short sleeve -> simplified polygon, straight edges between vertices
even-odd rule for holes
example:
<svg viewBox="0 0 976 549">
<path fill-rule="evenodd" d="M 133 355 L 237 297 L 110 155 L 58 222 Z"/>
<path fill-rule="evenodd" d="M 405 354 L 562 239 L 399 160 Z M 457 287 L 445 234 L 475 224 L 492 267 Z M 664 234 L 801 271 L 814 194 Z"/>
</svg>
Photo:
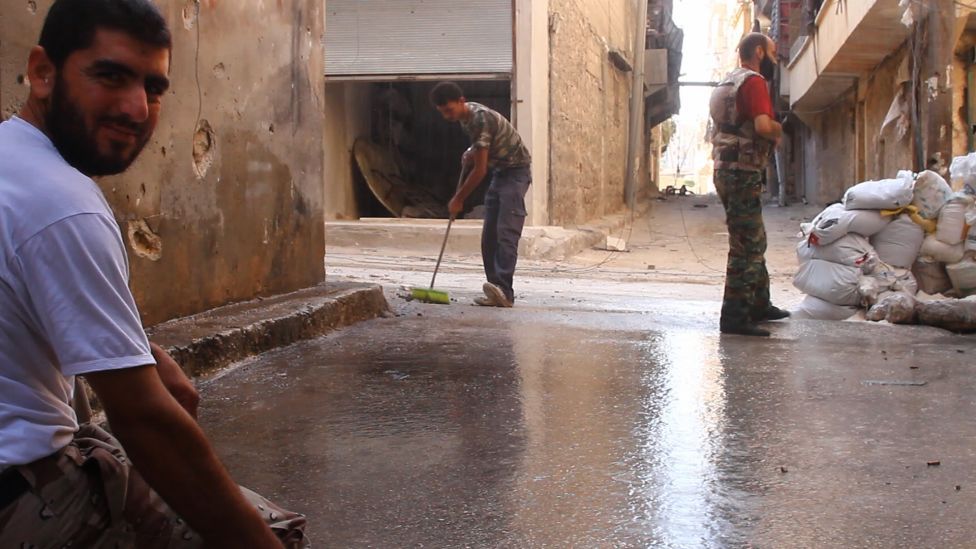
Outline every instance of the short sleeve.
<svg viewBox="0 0 976 549">
<path fill-rule="evenodd" d="M 478 112 L 475 116 L 474 122 L 472 126 L 472 136 L 473 142 L 471 147 L 476 149 L 481 148 L 490 148 L 492 141 L 492 135 L 489 127 L 487 123 L 487 117 L 484 112 Z"/>
<path fill-rule="evenodd" d="M 764 114 L 771 118 L 775 118 L 769 91 L 766 85 L 766 81 L 761 77 L 753 75 L 747 79 L 740 89 L 737 98 L 737 107 L 741 116 L 745 120 L 753 120 L 757 117 Z"/>
<path fill-rule="evenodd" d="M 24 303 L 51 349 L 64 376 L 155 364 L 134 300 L 128 286 L 128 265 L 118 227 L 114 220 L 102 214 L 87 213 L 68 217 L 48 226 L 22 244 L 13 258 L 11 268 L 18 273 L 25 289 Z"/>
</svg>

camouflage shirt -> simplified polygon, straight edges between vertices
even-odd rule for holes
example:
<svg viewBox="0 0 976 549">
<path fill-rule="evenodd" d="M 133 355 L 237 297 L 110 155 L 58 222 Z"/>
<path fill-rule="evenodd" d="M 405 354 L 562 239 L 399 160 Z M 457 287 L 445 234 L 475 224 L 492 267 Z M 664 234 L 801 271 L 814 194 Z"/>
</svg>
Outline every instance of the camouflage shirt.
<svg viewBox="0 0 976 549">
<path fill-rule="evenodd" d="M 461 122 L 462 129 L 469 135 L 472 141 L 472 148 L 486 148 L 488 152 L 488 164 L 490 168 L 504 169 L 504 168 L 529 166 L 531 162 L 530 154 L 517 132 L 510 122 L 499 113 L 481 104 L 473 102 L 466 102 L 472 114 L 470 119 Z"/>
</svg>

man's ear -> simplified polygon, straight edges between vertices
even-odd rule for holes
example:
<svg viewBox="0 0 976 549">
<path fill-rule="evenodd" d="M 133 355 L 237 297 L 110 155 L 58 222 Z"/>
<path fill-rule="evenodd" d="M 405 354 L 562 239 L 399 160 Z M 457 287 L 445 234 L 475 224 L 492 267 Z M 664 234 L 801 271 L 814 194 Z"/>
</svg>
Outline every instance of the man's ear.
<svg viewBox="0 0 976 549">
<path fill-rule="evenodd" d="M 33 47 L 30 51 L 28 59 L 27 75 L 30 83 L 31 95 L 38 99 L 46 99 L 52 94 L 57 76 L 57 70 L 44 49 L 44 48 L 38 45 Z"/>
</svg>

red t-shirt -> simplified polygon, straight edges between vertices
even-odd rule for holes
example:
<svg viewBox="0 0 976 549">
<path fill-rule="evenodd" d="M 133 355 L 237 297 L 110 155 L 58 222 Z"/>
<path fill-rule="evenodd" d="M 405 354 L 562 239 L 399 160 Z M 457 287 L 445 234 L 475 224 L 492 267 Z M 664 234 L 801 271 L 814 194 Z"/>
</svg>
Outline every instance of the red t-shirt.
<svg viewBox="0 0 976 549">
<path fill-rule="evenodd" d="M 775 117 L 771 100 L 765 79 L 759 76 L 750 76 L 740 88 L 736 100 L 737 108 L 741 118 L 740 123 L 747 120 L 753 120 L 758 116 L 764 114 L 775 120 Z"/>
</svg>

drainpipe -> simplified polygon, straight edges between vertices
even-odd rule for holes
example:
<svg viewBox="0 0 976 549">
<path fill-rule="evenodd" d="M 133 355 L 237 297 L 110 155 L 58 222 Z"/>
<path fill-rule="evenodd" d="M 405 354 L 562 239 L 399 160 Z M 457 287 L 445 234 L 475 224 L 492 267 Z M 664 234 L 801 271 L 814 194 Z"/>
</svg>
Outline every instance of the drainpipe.
<svg viewBox="0 0 976 549">
<path fill-rule="evenodd" d="M 632 209 L 636 206 L 637 175 L 640 165 L 639 157 L 642 141 L 644 99 L 644 63 L 646 43 L 648 0 L 638 0 L 638 21 L 634 43 L 634 69 L 630 103 L 629 130 L 626 171 L 625 192 L 627 206 Z"/>
</svg>

